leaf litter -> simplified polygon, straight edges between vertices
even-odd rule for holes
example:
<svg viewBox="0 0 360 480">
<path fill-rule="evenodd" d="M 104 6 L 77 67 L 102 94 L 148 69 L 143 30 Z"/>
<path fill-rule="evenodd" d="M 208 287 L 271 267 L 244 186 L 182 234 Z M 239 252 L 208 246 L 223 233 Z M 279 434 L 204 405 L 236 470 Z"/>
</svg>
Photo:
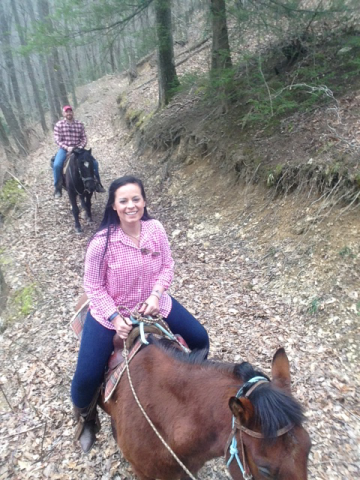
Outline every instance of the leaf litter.
<svg viewBox="0 0 360 480">
<path fill-rule="evenodd" d="M 226 179 L 222 192 L 214 181 L 217 169 L 209 162 L 199 162 L 196 173 L 179 164 L 167 179 L 158 173 L 160 152 L 139 154 L 116 107 L 116 96 L 130 88 L 123 76 L 109 76 L 82 88 L 84 99 L 76 112 L 76 117 L 85 121 L 94 156 L 99 160 L 104 186 L 123 174 L 132 173 L 144 179 L 152 215 L 164 223 L 170 239 L 176 264 L 176 276 L 170 291 L 208 328 L 211 341 L 210 357 L 233 362 L 248 361 L 269 375 L 271 359 L 277 347 L 284 346 L 290 361 L 294 396 L 304 405 L 307 419 L 306 425 L 312 440 L 308 478 L 332 480 L 358 478 L 360 473 L 359 456 L 360 427 L 358 349 L 359 315 L 358 309 L 359 271 L 358 219 L 349 216 L 337 230 L 333 227 L 314 228 L 306 238 L 288 234 L 292 212 L 302 210 L 297 199 L 278 199 L 263 212 L 262 197 L 247 186 L 230 201 L 225 198 L 228 186 L 234 186 L 233 179 Z M 96 445 L 86 457 L 73 442 L 74 423 L 69 393 L 78 351 L 77 340 L 69 328 L 69 322 L 82 289 L 83 261 L 87 243 L 100 221 L 106 199 L 104 194 L 95 196 L 93 206 L 95 225 L 88 225 L 82 220 L 84 234 L 76 236 L 67 197 L 55 202 L 52 195 L 52 176 L 48 161 L 55 149 L 50 136 L 32 156 L 26 179 L 27 190 L 33 194 L 31 206 L 3 226 L 1 245 L 10 261 L 6 266 L 5 277 L 11 289 L 35 281 L 38 295 L 36 309 L 23 320 L 12 323 L 3 333 L 1 339 L 0 416 L 0 479 L 68 479 L 135 480 L 131 468 L 121 455 L 112 437 L 109 419 L 101 412 L 102 429 Z M 228 479 L 223 459 L 207 463 L 198 475 L 199 479 Z M 356 255 L 345 262 L 336 254 L 345 240 Z M 252 208 L 241 208 L 245 197 L 252 200 Z M 204 191 L 220 193 L 216 201 Z M 335 240 L 322 238 L 329 232 L 334 233 Z M 319 261 L 325 254 L 332 258 L 328 263 Z M 310 314 L 308 308 L 314 298 L 314 315 Z"/>
</svg>

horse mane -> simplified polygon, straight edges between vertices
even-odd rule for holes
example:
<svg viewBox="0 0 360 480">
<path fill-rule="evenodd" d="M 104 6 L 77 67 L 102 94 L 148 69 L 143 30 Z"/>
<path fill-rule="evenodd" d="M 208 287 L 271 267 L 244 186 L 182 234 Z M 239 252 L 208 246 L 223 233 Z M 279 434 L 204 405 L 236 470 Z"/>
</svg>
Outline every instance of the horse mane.
<svg viewBox="0 0 360 480">
<path fill-rule="evenodd" d="M 277 387 L 270 381 L 259 385 L 249 396 L 249 397 L 255 409 L 255 415 L 257 420 L 256 426 L 261 429 L 265 439 L 271 439 L 276 438 L 277 431 L 291 424 L 296 426 L 300 426 L 304 420 L 303 410 L 300 404 L 289 394 Z M 174 346 L 173 342 L 165 339 L 159 340 L 151 337 L 150 343 L 161 349 L 168 355 L 183 363 L 195 365 L 200 365 L 209 368 L 215 368 L 234 375 L 244 383 L 243 396 L 247 392 L 252 385 L 245 385 L 252 378 L 258 376 L 262 376 L 270 380 L 265 374 L 260 371 L 256 370 L 247 361 L 240 364 L 235 364 L 210 360 L 206 360 L 207 350 L 195 350 L 188 354 Z"/>
</svg>

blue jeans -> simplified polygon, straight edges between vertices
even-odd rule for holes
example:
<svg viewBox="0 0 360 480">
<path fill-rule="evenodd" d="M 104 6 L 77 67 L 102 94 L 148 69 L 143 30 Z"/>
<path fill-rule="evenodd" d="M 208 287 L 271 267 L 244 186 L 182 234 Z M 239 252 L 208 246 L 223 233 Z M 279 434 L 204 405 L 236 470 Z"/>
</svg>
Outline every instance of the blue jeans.
<svg viewBox="0 0 360 480">
<path fill-rule="evenodd" d="M 103 381 L 104 373 L 110 356 L 113 350 L 113 338 L 116 332 L 106 328 L 94 319 L 88 311 L 83 331 L 76 370 L 72 381 L 71 390 L 71 395 L 73 403 L 79 408 L 83 408 L 89 405 L 96 391 Z M 172 297 L 172 308 L 166 320 L 172 332 L 180 334 L 185 340 L 191 349 L 205 349 L 209 350 L 209 337 L 204 327 L 178 302 Z"/>
<path fill-rule="evenodd" d="M 60 148 L 56 154 L 53 166 L 54 182 L 54 184 L 55 188 L 61 178 L 62 174 L 62 169 L 66 158 L 67 152 L 65 149 Z M 94 171 L 95 175 L 99 182 L 100 182 L 99 170 L 99 165 L 96 159 L 93 158 L 94 166 Z"/>
</svg>

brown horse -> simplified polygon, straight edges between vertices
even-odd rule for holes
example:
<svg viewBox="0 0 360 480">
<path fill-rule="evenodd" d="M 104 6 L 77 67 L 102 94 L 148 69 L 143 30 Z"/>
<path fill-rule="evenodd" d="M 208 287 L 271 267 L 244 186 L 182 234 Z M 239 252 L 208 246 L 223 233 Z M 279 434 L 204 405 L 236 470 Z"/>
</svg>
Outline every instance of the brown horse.
<svg viewBox="0 0 360 480">
<path fill-rule="evenodd" d="M 308 433 L 302 426 L 303 416 L 302 409 L 290 393 L 290 378 L 289 363 L 284 349 L 279 349 L 274 356 L 272 366 L 272 380 L 245 362 L 241 364 L 227 364 L 205 360 L 202 351 L 188 355 L 154 340 L 151 345 L 140 351 L 130 364 L 130 376 L 137 396 L 143 408 L 162 437 L 188 470 L 187 474 L 161 442 L 144 416 L 134 399 L 127 375 L 122 378 L 112 398 L 106 404 L 102 399 L 101 406 L 111 417 L 114 436 L 120 449 L 140 480 L 160 480 L 191 479 L 207 461 L 225 454 L 231 476 L 235 480 L 252 479 L 307 480 L 307 460 L 311 444 Z"/>
</svg>

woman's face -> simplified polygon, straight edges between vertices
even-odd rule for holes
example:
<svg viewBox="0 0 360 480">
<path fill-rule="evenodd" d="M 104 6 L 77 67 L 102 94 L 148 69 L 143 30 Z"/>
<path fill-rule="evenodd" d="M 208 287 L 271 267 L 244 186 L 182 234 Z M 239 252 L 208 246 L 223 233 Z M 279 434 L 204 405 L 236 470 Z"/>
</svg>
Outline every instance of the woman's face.
<svg viewBox="0 0 360 480">
<path fill-rule="evenodd" d="M 132 225 L 140 221 L 144 213 L 144 209 L 146 205 L 139 186 L 138 184 L 130 183 L 118 188 L 115 192 L 115 198 L 113 208 L 117 213 L 120 220 L 121 225 L 125 226 L 128 225 Z"/>
</svg>

